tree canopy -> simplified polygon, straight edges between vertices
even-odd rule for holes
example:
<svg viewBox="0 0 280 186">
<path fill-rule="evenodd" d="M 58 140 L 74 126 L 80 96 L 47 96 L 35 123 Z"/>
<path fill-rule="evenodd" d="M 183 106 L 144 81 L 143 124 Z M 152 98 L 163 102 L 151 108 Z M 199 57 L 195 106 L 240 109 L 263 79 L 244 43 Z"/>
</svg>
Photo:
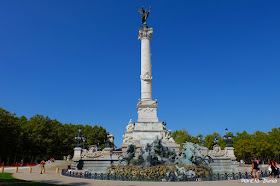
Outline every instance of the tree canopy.
<svg viewBox="0 0 280 186">
<path fill-rule="evenodd" d="M 253 134 L 249 134 L 245 131 L 239 133 L 238 131 L 235 135 L 231 132 L 227 133 L 233 137 L 230 143 L 234 148 L 234 153 L 238 160 L 242 159 L 250 163 L 250 158 L 257 158 L 265 162 L 267 162 L 270 158 L 275 157 L 279 162 L 280 150 L 280 127 L 271 129 L 271 131 L 267 133 L 259 131 L 254 132 Z M 200 144 L 201 141 L 198 140 L 198 136 L 202 137 L 202 135 L 194 136 L 192 136 L 184 129 L 180 130 L 177 130 L 172 133 L 172 137 L 174 138 L 175 142 L 181 145 L 187 141 Z M 221 134 L 214 132 L 216 133 L 206 135 L 204 139 L 204 146 L 211 150 L 213 148 L 214 142 L 213 143 L 214 138 L 218 138 L 218 144 L 222 149 L 226 147 L 226 142 Z"/>
<path fill-rule="evenodd" d="M 55 119 L 51 119 L 47 116 L 39 115 L 38 114 L 28 119 L 24 116 L 18 117 L 15 114 L 0 108 L 0 162 L 4 162 L 7 164 L 15 162 L 19 162 L 23 159 L 26 162 L 37 162 L 38 160 L 51 158 L 60 159 L 68 155 L 73 155 L 73 150 L 77 143 L 74 136 L 78 134 L 78 129 L 81 128 L 82 134 L 87 137 L 86 144 L 86 148 L 93 144 L 99 144 L 101 148 L 105 147 L 107 137 L 107 133 L 106 129 L 100 126 L 81 125 L 67 124 L 63 124 Z"/>
<path fill-rule="evenodd" d="M 54 119 L 38 114 L 28 119 L 25 116 L 17 117 L 15 113 L 12 113 L 0 107 L 0 162 L 4 162 L 7 164 L 21 161 L 23 158 L 24 162 L 32 163 L 42 159 L 48 159 L 50 158 L 61 159 L 65 156 L 73 154 L 73 150 L 77 143 L 74 136 L 78 134 L 78 129 L 81 128 L 82 132 L 87 138 L 85 146 L 88 147 L 94 144 L 99 144 L 101 148 L 104 148 L 106 143 L 107 133 L 106 129 L 101 126 L 79 125 L 71 124 L 63 124 Z M 249 135 L 246 131 L 234 134 L 230 132 L 228 134 L 232 135 L 233 137 L 230 143 L 234 148 L 234 151 L 237 159 L 242 159 L 246 161 L 250 161 L 250 158 L 258 158 L 266 162 L 273 157 L 280 161 L 280 127 L 271 129 L 268 133 L 257 131 Z M 188 133 L 186 129 L 173 131 L 172 136 L 176 143 L 180 144 L 181 148 L 186 141 L 201 144 L 202 135 L 193 136 Z M 215 132 L 215 133 L 206 135 L 204 138 L 204 144 L 208 149 L 212 149 L 214 144 L 213 139 L 218 138 L 218 143 L 223 149 L 227 145 L 221 134 Z"/>
</svg>

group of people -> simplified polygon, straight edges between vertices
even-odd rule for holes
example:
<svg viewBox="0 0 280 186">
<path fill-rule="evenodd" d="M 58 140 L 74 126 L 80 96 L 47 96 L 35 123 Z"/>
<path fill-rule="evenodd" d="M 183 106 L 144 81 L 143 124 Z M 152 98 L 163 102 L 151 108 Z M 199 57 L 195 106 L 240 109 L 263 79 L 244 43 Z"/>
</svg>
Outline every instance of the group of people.
<svg viewBox="0 0 280 186">
<path fill-rule="evenodd" d="M 40 162 L 41 173 L 40 174 L 44 173 L 45 167 L 46 162 L 43 160 Z M 55 160 L 56 159 L 52 158 L 48 160 L 48 163 L 51 163 L 55 161 Z"/>
<path fill-rule="evenodd" d="M 55 159 L 54 158 L 50 158 L 48 161 L 48 163 L 51 163 L 55 161 Z"/>
<path fill-rule="evenodd" d="M 268 163 L 268 166 L 267 166 L 270 173 L 270 177 L 271 179 L 273 174 L 274 176 L 274 178 L 279 178 L 279 170 L 280 166 L 279 165 L 273 157 Z M 259 166 L 259 159 L 258 161 L 255 157 L 255 159 L 252 159 L 252 171 L 254 179 L 255 181 L 257 177 L 258 181 L 259 179 L 259 175 L 258 173 L 260 169 Z"/>
</svg>

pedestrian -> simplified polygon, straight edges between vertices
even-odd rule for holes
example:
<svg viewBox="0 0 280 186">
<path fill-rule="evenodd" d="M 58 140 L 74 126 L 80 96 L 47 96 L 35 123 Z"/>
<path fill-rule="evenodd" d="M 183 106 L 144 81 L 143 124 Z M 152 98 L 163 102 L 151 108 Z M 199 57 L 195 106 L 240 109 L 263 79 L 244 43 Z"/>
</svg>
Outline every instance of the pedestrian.
<svg viewBox="0 0 280 186">
<path fill-rule="evenodd" d="M 257 180 L 259 180 L 259 174 L 258 173 L 259 169 L 258 164 L 253 158 L 252 161 L 252 173 L 255 181 L 257 176 Z"/>
<path fill-rule="evenodd" d="M 256 161 L 259 166 L 259 161 L 256 157 L 254 160 Z"/>
<path fill-rule="evenodd" d="M 45 161 L 43 160 L 40 162 L 41 172 L 40 174 L 42 174 L 45 167 Z"/>
<path fill-rule="evenodd" d="M 272 174 L 274 174 L 274 179 L 275 177 L 278 178 L 278 167 L 276 166 L 279 166 L 273 157 L 268 163 L 268 167 L 272 168 L 271 169 L 270 178 L 272 178 Z"/>
</svg>

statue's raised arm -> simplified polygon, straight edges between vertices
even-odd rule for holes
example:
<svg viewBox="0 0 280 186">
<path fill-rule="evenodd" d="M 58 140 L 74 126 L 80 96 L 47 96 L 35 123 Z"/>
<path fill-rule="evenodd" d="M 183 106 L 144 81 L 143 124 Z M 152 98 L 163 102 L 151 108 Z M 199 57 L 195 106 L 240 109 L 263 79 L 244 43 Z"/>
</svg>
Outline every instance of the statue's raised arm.
<svg viewBox="0 0 280 186">
<path fill-rule="evenodd" d="M 137 8 L 138 12 L 142 15 L 144 14 L 143 10 L 143 6 L 142 9 L 142 10 L 139 8 Z"/>
</svg>

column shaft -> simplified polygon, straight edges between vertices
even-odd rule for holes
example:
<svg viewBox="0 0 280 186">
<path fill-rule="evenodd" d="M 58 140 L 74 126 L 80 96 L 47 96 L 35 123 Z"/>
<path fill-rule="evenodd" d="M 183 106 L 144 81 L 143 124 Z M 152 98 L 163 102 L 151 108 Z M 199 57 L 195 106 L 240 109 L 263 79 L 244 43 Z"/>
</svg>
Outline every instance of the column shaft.
<svg viewBox="0 0 280 186">
<path fill-rule="evenodd" d="M 152 100 L 152 78 L 151 61 L 150 42 L 148 38 L 143 38 L 141 41 L 141 99 L 144 100 Z"/>
<path fill-rule="evenodd" d="M 153 32 L 153 30 L 152 28 L 142 27 L 139 31 L 139 40 L 141 40 L 141 77 L 140 75 L 141 83 L 141 100 L 145 101 L 148 100 L 152 100 L 152 74 L 151 55 L 150 44 L 151 36 Z"/>
</svg>

